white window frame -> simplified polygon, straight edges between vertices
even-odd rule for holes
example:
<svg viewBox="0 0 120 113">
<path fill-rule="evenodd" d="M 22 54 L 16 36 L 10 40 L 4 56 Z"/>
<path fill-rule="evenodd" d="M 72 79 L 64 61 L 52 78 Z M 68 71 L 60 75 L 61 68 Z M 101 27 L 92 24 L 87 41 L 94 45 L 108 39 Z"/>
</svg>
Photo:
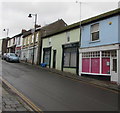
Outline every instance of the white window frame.
<svg viewBox="0 0 120 113">
<path fill-rule="evenodd" d="M 111 60 L 110 56 L 111 58 L 111 51 L 92 51 L 90 52 L 83 52 L 82 54 L 82 58 L 90 58 L 90 63 L 89 72 L 91 71 L 91 58 L 100 58 L 100 72 L 98 73 L 92 73 L 83 72 L 81 71 L 82 74 L 88 74 L 97 75 L 95 74 L 100 75 L 110 76 L 111 74 L 111 72 L 108 74 L 102 74 L 102 58 L 110 58 L 110 60 Z M 114 56 L 116 56 L 116 53 L 114 53 Z M 111 66 L 110 65 L 110 69 L 111 71 Z M 110 62 L 111 62 L 112 61 L 110 61 Z"/>
<path fill-rule="evenodd" d="M 29 37 L 30 36 L 26 37 L 27 45 L 29 45 Z"/>
<path fill-rule="evenodd" d="M 23 44 L 24 46 L 26 43 L 26 39 L 24 37 Z"/>
<path fill-rule="evenodd" d="M 99 27 L 99 23 L 94 23 L 94 25 L 93 23 L 90 27 L 90 32 L 91 40 L 89 41 L 94 42 L 101 40 L 100 39 L 100 34 Z M 95 40 L 93 40 L 92 34 L 97 32 L 98 32 L 99 32 L 99 39 Z M 98 24 L 98 30 L 94 31 L 92 31 L 92 26 L 96 25 L 97 24 Z"/>
<path fill-rule="evenodd" d="M 48 38 L 48 45 L 51 45 L 51 38 Z"/>
<path fill-rule="evenodd" d="M 32 38 L 31 43 L 34 43 L 34 34 L 32 34 Z"/>
<path fill-rule="evenodd" d="M 39 34 L 40 33 L 36 33 L 36 42 L 38 42 Z"/>
<path fill-rule="evenodd" d="M 26 45 L 26 36 L 25 38 L 24 45 Z"/>
<path fill-rule="evenodd" d="M 66 32 L 67 43 L 68 42 L 70 42 L 70 31 L 68 32 Z"/>
</svg>

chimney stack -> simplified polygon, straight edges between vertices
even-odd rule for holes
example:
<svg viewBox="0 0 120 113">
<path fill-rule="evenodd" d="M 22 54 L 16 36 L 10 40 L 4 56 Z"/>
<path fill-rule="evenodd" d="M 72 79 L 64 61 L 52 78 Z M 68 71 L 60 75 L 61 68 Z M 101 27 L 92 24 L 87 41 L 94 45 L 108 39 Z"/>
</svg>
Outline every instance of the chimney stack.
<svg viewBox="0 0 120 113">
<path fill-rule="evenodd" d="M 27 31 L 24 29 L 23 28 L 21 32 L 24 33 Z"/>
</svg>

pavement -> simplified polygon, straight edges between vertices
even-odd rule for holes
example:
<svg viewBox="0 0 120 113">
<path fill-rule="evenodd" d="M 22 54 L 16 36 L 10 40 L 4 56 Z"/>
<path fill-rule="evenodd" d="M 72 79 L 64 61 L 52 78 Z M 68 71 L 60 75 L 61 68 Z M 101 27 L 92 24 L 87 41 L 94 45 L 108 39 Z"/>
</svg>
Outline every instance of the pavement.
<svg viewBox="0 0 120 113">
<path fill-rule="evenodd" d="M 2 107 L 2 113 L 7 112 L 7 113 L 15 111 L 13 112 L 19 112 L 24 111 L 25 113 L 29 113 L 34 111 L 29 107 L 31 106 L 29 106 L 15 93 L 7 86 L 3 83 L 2 82 L 2 86 L 0 83 L 0 86 L 2 90 L 2 104 L 1 109 Z"/>
<path fill-rule="evenodd" d="M 83 81 L 83 82 L 91 84 L 105 88 L 116 91 L 120 92 L 120 85 L 117 84 L 117 83 L 109 81 L 105 81 L 96 79 L 83 76 L 79 76 L 75 74 L 69 72 L 65 72 L 51 68 L 42 67 L 38 65 L 33 65 L 34 66 L 38 68 L 42 68 L 41 69 L 55 73 L 65 77 L 79 81 Z M 30 63 L 21 62 L 24 63 L 26 65 L 31 65 Z"/>
</svg>

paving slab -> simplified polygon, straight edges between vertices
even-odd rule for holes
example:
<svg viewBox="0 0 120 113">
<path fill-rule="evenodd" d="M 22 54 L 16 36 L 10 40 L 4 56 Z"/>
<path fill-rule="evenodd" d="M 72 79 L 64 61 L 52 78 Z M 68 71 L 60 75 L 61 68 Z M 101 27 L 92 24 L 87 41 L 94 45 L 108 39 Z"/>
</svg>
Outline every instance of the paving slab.
<svg viewBox="0 0 120 113">
<path fill-rule="evenodd" d="M 2 88 L 2 112 L 6 111 L 4 112 L 8 111 L 6 112 L 10 112 L 17 111 L 15 112 L 19 111 L 22 111 L 27 113 L 32 112 L 34 112 L 32 108 L 28 105 L 15 93 L 8 87 L 3 83 L 2 82 L 2 86 L 0 83 L 0 87 Z"/>
</svg>

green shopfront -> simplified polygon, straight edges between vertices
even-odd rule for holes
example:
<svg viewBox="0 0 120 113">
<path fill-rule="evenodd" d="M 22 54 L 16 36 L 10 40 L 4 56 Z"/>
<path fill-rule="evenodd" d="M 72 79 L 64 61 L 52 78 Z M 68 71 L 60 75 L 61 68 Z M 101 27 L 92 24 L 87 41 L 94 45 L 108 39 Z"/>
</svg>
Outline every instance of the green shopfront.
<svg viewBox="0 0 120 113">
<path fill-rule="evenodd" d="M 72 43 L 64 45 L 62 45 L 63 50 L 62 61 L 62 71 L 64 71 L 69 70 L 70 72 L 70 70 L 75 73 L 78 74 L 79 64 L 79 60 L 78 62 L 79 58 L 79 54 L 78 50 L 79 44 L 77 41 L 76 43 Z"/>
</svg>

